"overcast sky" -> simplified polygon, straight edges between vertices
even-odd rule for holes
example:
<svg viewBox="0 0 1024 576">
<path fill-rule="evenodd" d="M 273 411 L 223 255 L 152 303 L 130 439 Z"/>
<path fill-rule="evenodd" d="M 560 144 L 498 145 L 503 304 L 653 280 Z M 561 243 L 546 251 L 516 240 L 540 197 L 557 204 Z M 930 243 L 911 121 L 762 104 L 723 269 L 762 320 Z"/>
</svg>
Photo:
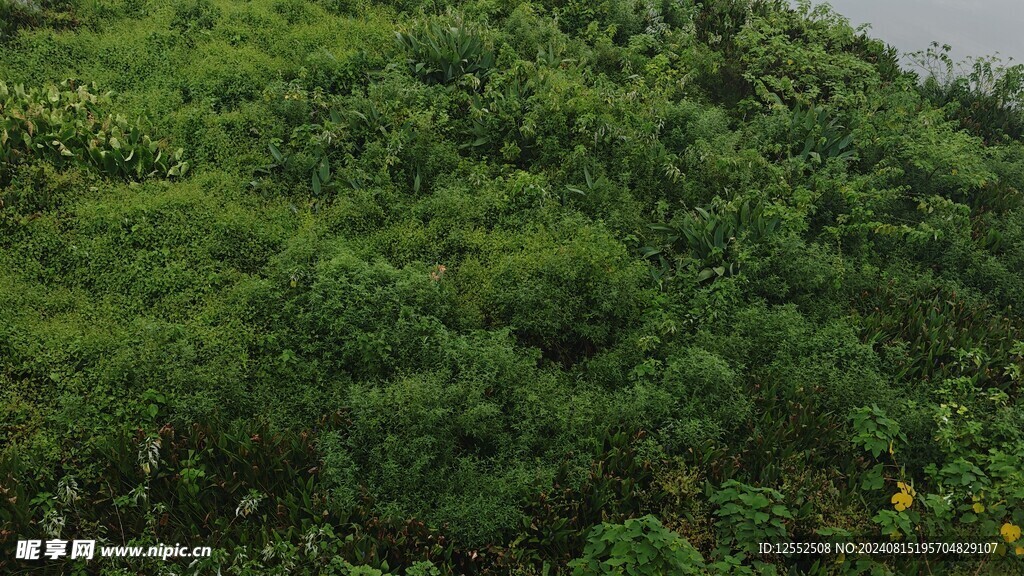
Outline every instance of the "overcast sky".
<svg viewBox="0 0 1024 576">
<path fill-rule="evenodd" d="M 1024 63 L 1024 0 L 830 0 L 829 4 L 838 12 L 849 18 L 854 26 L 864 23 L 872 24 L 870 34 L 895 46 L 903 52 L 911 52 L 926 49 L 931 41 L 952 45 L 956 57 L 992 55 L 998 51 L 1003 58 L 1012 57 L 1015 63 Z"/>
</svg>

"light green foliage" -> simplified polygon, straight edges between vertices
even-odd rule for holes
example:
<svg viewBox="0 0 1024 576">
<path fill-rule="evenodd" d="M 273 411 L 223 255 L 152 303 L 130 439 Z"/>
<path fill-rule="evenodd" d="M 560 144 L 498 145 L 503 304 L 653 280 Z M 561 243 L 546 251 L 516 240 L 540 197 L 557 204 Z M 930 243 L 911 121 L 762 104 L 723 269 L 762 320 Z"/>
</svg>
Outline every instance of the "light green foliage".
<svg viewBox="0 0 1024 576">
<path fill-rule="evenodd" d="M 892 450 L 893 444 L 898 440 L 906 441 L 906 437 L 901 431 L 898 423 L 886 417 L 884 412 L 876 406 L 859 408 L 853 411 L 852 417 L 855 434 L 852 440 L 856 445 L 871 453 L 873 457 L 878 458 L 881 454 Z"/>
<path fill-rule="evenodd" d="M 718 518 L 716 525 L 718 529 L 733 546 L 740 551 L 750 554 L 756 553 L 760 542 L 787 542 L 786 522 L 794 517 L 782 501 L 782 494 L 774 490 L 766 488 L 757 488 L 729 479 L 711 497 L 711 502 L 719 507 L 715 513 Z"/>
<path fill-rule="evenodd" d="M 983 161 L 983 152 L 970 153 L 978 149 L 977 141 L 972 137 L 956 129 L 952 123 L 944 120 L 937 110 L 918 118 L 922 129 L 903 135 L 903 159 L 915 170 L 923 176 L 923 186 L 944 181 L 945 188 L 960 193 L 970 190 L 980 188 L 992 177 Z"/>
<path fill-rule="evenodd" d="M 58 166 L 70 164 L 91 165 L 109 177 L 140 180 L 148 176 L 181 177 L 189 171 L 189 163 L 182 160 L 183 149 L 171 150 L 145 133 L 141 122 L 131 123 L 123 116 L 111 114 L 104 109 L 110 107 L 110 95 L 95 94 L 96 86 L 77 86 L 69 81 L 42 89 L 26 89 L 20 84 L 10 87 L 0 80 L 0 167 L 4 168 L 25 162 L 32 157 L 43 158 Z M 6 179 L 6 174 L 0 170 L 0 183 Z"/>
<path fill-rule="evenodd" d="M 593 528 L 589 534 L 583 557 L 570 563 L 574 576 L 620 575 L 627 574 L 640 576 L 668 574 L 693 575 L 701 574 L 704 562 L 700 554 L 687 542 L 674 533 L 664 528 L 659 520 L 651 515 L 642 518 L 626 520 L 623 524 L 604 523 Z"/>
</svg>

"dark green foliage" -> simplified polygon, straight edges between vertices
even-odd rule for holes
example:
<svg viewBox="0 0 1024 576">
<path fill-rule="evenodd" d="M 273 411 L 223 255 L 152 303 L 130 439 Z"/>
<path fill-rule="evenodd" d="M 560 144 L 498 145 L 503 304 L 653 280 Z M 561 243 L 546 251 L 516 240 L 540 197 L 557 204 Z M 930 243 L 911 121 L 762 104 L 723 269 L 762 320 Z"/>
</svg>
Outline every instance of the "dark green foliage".
<svg viewBox="0 0 1024 576">
<path fill-rule="evenodd" d="M 384 512 L 427 519 L 432 525 L 447 527 L 464 542 L 475 545 L 485 544 L 492 535 L 509 533 L 519 525 L 519 506 L 532 492 L 532 482 L 548 476 L 552 472 L 539 462 L 529 463 L 529 457 L 574 444 L 559 420 L 565 410 L 534 406 L 534 402 L 549 404 L 564 387 L 547 375 L 530 366 L 535 359 L 516 356 L 489 337 L 451 343 L 445 363 L 432 374 L 398 378 L 374 390 L 363 387 L 351 389 L 351 429 L 348 433 L 348 452 L 363 472 L 360 479 L 368 485 Z M 475 362 L 456 364 L 459 352 L 477 355 Z"/>
<path fill-rule="evenodd" d="M 696 9 L 692 16 L 692 23 L 696 37 L 702 44 L 715 47 L 706 57 L 713 62 L 700 82 L 715 100 L 733 106 L 753 93 L 752 85 L 743 77 L 743 71 L 738 58 L 742 52 L 737 43 L 737 38 L 750 16 L 764 14 L 767 7 L 772 5 L 779 6 L 778 0 L 757 0 L 753 2 L 734 0 L 725 0 L 713 2 L 696 3 Z"/>
<path fill-rule="evenodd" d="M 903 358 L 897 365 L 899 378 L 915 381 L 925 379 L 941 379 L 958 375 L 969 375 L 977 386 L 1000 386 L 1006 383 L 1005 374 L 1000 373 L 998 367 L 1006 365 L 1009 348 L 1024 335 L 1011 319 L 989 310 L 985 306 L 970 302 L 952 293 L 917 294 L 896 299 L 890 286 L 881 288 L 876 295 L 866 295 L 865 302 L 876 303 L 874 309 L 865 311 L 863 332 L 866 342 L 876 346 L 901 348 Z"/>
<path fill-rule="evenodd" d="M 627 39 L 642 32 L 645 26 L 656 12 L 651 4 L 634 0 L 619 1 L 611 0 L 599 0 L 592 2 L 585 2 L 578 0 L 549 0 L 543 3 L 550 7 L 557 15 L 560 26 L 569 34 L 584 34 L 600 29 L 609 31 L 615 40 L 624 44 Z"/>
<path fill-rule="evenodd" d="M 38 24 L 42 20 L 43 14 L 42 8 L 32 1 L 14 0 L 3 0 L 0 4 L 0 39 L 5 39 L 13 34 L 20 28 Z"/>
<path fill-rule="evenodd" d="M 634 374 L 646 376 L 639 380 L 632 391 L 644 413 L 644 418 L 656 424 L 659 441 L 670 454 L 678 454 L 712 445 L 727 438 L 742 426 L 752 412 L 752 405 L 740 377 L 724 358 L 701 348 L 686 348 L 672 351 L 665 360 L 663 366 L 657 365 L 660 373 L 647 378 L 646 371 L 656 368 L 650 364 L 642 364 L 635 369 Z"/>
<path fill-rule="evenodd" d="M 885 82 L 894 82 L 908 73 L 901 68 L 900 57 L 900 51 L 894 46 L 889 45 L 882 41 L 871 37 L 865 33 L 857 37 L 857 43 L 854 48 L 862 59 L 870 63 L 874 64 L 881 80 Z"/>
<path fill-rule="evenodd" d="M 643 436 L 642 432 L 633 436 L 623 431 L 604 434 L 583 481 L 575 480 L 568 462 L 563 463 L 552 480 L 550 489 L 534 495 L 525 507 L 519 535 L 512 544 L 512 558 L 523 564 L 536 564 L 552 563 L 562 565 L 581 555 L 585 547 L 587 529 L 604 521 L 619 522 L 642 515 L 642 511 L 658 504 L 662 494 L 655 484 L 652 466 L 638 452 L 637 447 Z"/>
<path fill-rule="evenodd" d="M 674 442 L 666 443 L 678 449 L 711 444 L 728 436 L 745 418 L 752 409 L 737 376 L 724 360 L 701 349 L 693 349 L 672 356 L 667 363 L 663 377 L 664 383 L 675 406 L 670 420 L 666 427 Z"/>
<path fill-rule="evenodd" d="M 230 555 L 256 567 L 287 566 L 289 556 L 260 556 L 252 551 L 282 545 L 305 563 L 324 569 L 339 556 L 361 565 L 402 567 L 422 561 L 458 562 L 449 539 L 416 521 L 384 518 L 373 513 L 372 503 L 360 494 L 358 504 L 334 513 L 322 487 L 319 457 L 313 448 L 314 438 L 306 432 L 281 434 L 259 425 L 227 426 L 217 423 L 178 430 L 169 424 L 150 434 L 121 435 L 105 439 L 95 456 L 105 460 L 94 476 L 51 478 L 31 473 L 32 460 L 13 452 L 0 461 L 0 476 L 6 488 L 0 515 L 2 525 L 28 526 L 35 511 L 42 509 L 66 519 L 63 525 L 66 531 L 108 530 L 108 509 L 117 509 L 116 529 L 132 536 L 132 542 L 144 546 L 171 541 L 195 541 L 214 542 Z M 164 408 L 165 396 L 154 393 L 147 397 L 153 422 Z M 199 570 L 219 562 L 219 556 L 200 561 Z M 48 537 L 38 527 L 20 537 Z M 319 423 L 327 427 L 345 423 L 337 417 Z M 0 564 L 12 568 L 17 565 L 6 557 Z M 68 561 L 66 567 L 81 567 L 82 561 Z M 152 569 L 162 560 L 149 561 Z"/>
<path fill-rule="evenodd" d="M 855 151 L 851 146 L 853 142 L 853 133 L 838 123 L 838 119 L 830 115 L 829 110 L 821 106 L 807 106 L 797 105 L 793 110 L 790 125 L 790 138 L 794 146 L 791 150 L 791 156 L 797 158 L 806 163 L 823 164 L 833 159 L 842 160 L 851 160 L 855 158 Z"/>
</svg>

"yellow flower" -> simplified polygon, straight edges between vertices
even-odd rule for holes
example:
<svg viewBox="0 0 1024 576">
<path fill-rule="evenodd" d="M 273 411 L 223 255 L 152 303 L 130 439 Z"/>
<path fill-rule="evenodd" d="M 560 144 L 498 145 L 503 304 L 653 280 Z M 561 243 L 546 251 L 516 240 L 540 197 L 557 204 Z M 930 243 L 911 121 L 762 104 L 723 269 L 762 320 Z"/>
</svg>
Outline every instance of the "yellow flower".
<svg viewBox="0 0 1024 576">
<path fill-rule="evenodd" d="M 1002 535 L 1006 542 L 1011 543 L 1016 542 L 1021 536 L 1021 527 L 1008 522 L 1001 527 L 1000 534 Z"/>
<path fill-rule="evenodd" d="M 1019 546 L 1015 548 L 1015 554 L 1019 556 L 1024 556 L 1024 546 Z"/>
<path fill-rule="evenodd" d="M 916 497 L 916 492 L 912 486 L 903 482 L 897 482 L 897 486 L 903 493 L 908 495 L 912 497 Z"/>
<path fill-rule="evenodd" d="M 897 511 L 902 511 L 912 506 L 913 502 L 913 498 L 908 492 L 899 492 L 901 493 L 894 494 L 891 501 Z"/>
</svg>

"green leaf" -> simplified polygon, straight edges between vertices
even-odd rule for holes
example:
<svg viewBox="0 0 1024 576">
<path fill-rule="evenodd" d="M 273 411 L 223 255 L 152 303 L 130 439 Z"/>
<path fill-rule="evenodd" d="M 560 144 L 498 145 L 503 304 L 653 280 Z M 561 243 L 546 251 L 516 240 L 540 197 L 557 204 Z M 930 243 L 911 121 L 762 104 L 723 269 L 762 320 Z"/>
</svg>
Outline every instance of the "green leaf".
<svg viewBox="0 0 1024 576">
<path fill-rule="evenodd" d="M 704 268 L 706 269 L 701 270 L 697 277 L 697 283 L 703 282 L 715 276 L 716 276 L 716 271 L 709 268 Z"/>
<path fill-rule="evenodd" d="M 271 153 L 275 160 L 280 164 L 284 162 L 284 157 L 280 150 L 274 143 L 270 143 L 268 146 Z"/>
<path fill-rule="evenodd" d="M 318 175 L 322 183 L 326 184 L 330 182 L 331 177 L 330 164 L 328 159 L 325 157 L 321 159 L 319 167 Z"/>
</svg>

